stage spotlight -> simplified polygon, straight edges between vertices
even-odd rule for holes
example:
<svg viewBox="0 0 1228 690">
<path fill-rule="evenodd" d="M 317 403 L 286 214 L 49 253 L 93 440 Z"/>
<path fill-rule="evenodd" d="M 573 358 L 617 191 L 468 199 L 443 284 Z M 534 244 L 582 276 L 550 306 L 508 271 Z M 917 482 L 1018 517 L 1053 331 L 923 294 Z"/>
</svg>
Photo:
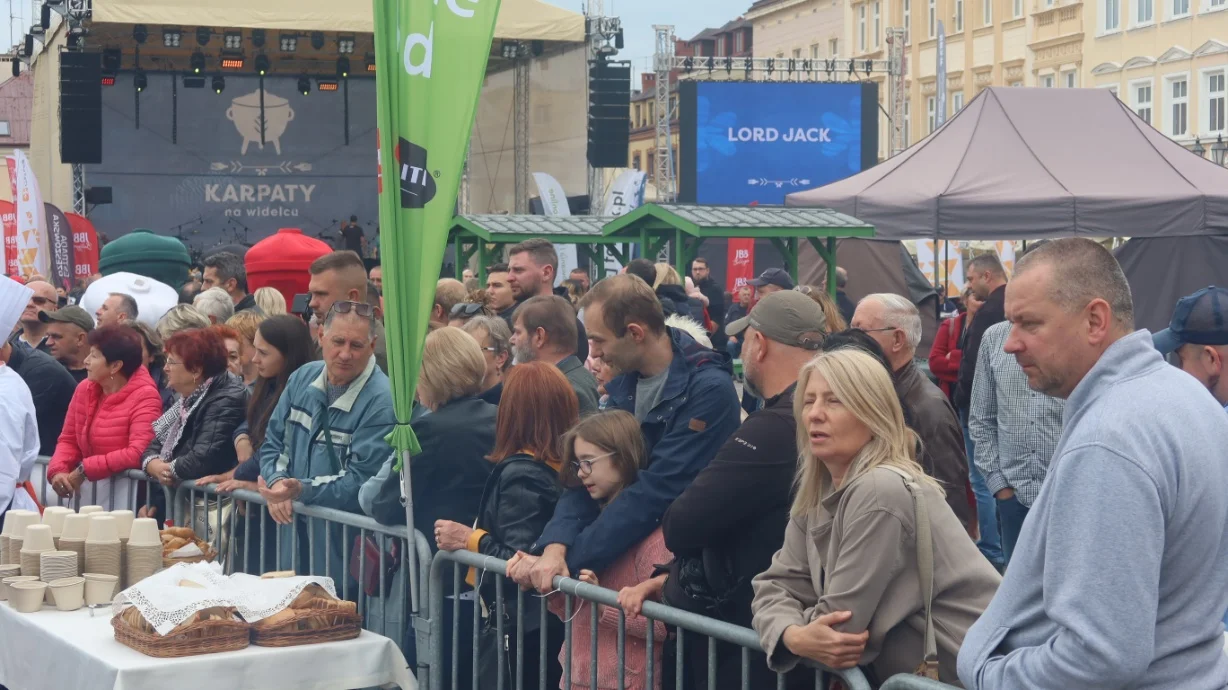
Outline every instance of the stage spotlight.
<svg viewBox="0 0 1228 690">
<path fill-rule="evenodd" d="M 325 42 L 325 37 L 323 33 L 318 31 L 312 33 L 310 39 L 312 48 L 318 51 L 324 48 Z"/>
<path fill-rule="evenodd" d="M 116 82 L 116 76 L 107 74 L 103 74 L 101 78 L 101 85 L 108 87 L 113 86 Z"/>
<path fill-rule="evenodd" d="M 257 73 L 262 76 L 267 74 L 270 68 L 270 63 L 269 59 L 265 54 L 261 53 L 255 57 L 254 66 Z"/>
<path fill-rule="evenodd" d="M 217 94 L 221 94 L 225 88 L 225 80 L 223 76 L 219 75 L 212 76 L 211 88 Z"/>
<path fill-rule="evenodd" d="M 245 59 L 241 56 L 223 56 L 220 63 L 221 68 L 224 69 L 238 70 L 243 68 L 245 63 Z"/>
<path fill-rule="evenodd" d="M 350 62 L 348 58 L 344 57 L 340 57 L 337 61 L 337 74 L 339 78 L 348 78 L 350 71 Z"/>
<path fill-rule="evenodd" d="M 163 31 L 164 48 L 165 47 L 179 48 L 181 44 L 181 39 L 182 33 L 180 29 L 166 28 Z"/>
<path fill-rule="evenodd" d="M 376 63 L 374 56 L 368 55 L 365 59 L 365 65 L 366 71 L 372 73 L 376 72 L 377 68 Z"/>
<path fill-rule="evenodd" d="M 198 50 L 191 55 L 190 60 L 190 69 L 193 74 L 199 75 L 204 71 L 206 63 L 204 54 Z"/>
<path fill-rule="evenodd" d="M 135 42 L 139 44 L 144 44 L 148 37 L 148 30 L 146 25 L 142 24 L 138 24 L 134 26 L 132 35 Z"/>
<path fill-rule="evenodd" d="M 229 50 L 241 50 L 243 41 L 242 33 L 239 31 L 226 31 L 224 34 L 224 49 Z"/>
<path fill-rule="evenodd" d="M 115 48 L 109 48 L 104 50 L 102 54 L 101 64 L 103 72 L 109 72 L 114 73 L 120 71 L 122 60 L 122 54 L 120 50 Z"/>
<path fill-rule="evenodd" d="M 295 52 L 297 48 L 298 37 L 293 34 L 282 34 L 279 39 L 280 45 L 281 52 Z"/>
<path fill-rule="evenodd" d="M 137 70 L 134 74 L 134 86 L 137 92 L 143 92 L 147 87 L 147 76 L 144 70 Z"/>
<path fill-rule="evenodd" d="M 251 32 L 251 41 L 256 48 L 260 48 L 264 47 L 266 39 L 266 33 L 264 29 L 253 29 Z"/>
<path fill-rule="evenodd" d="M 317 87 L 320 92 L 334 92 L 338 90 L 339 86 L 338 81 L 334 79 L 326 79 L 322 78 L 317 80 Z"/>
<path fill-rule="evenodd" d="M 505 41 L 502 42 L 501 47 L 502 56 L 504 59 L 513 60 L 519 56 L 519 43 L 515 41 Z"/>
<path fill-rule="evenodd" d="M 211 29 L 207 27 L 197 27 L 195 34 L 198 45 L 202 47 L 206 46 L 210 42 L 212 35 Z"/>
<path fill-rule="evenodd" d="M 298 79 L 297 86 L 300 93 L 305 96 L 309 94 L 311 90 L 311 84 L 310 80 L 307 76 L 303 76 Z"/>
<path fill-rule="evenodd" d="M 342 36 L 338 38 L 338 52 L 343 55 L 346 55 L 354 53 L 355 47 L 355 38 L 352 36 Z"/>
</svg>

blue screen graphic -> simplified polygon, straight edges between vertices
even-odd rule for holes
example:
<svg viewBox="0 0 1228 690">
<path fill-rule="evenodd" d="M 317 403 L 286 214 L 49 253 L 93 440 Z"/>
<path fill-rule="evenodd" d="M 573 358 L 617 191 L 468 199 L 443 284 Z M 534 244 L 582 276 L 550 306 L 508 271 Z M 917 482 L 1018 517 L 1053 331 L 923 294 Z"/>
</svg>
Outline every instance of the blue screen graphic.
<svg viewBox="0 0 1228 690">
<path fill-rule="evenodd" d="M 697 85 L 695 155 L 696 203 L 719 205 L 783 205 L 787 194 L 813 188 L 853 175 L 862 170 L 862 88 L 861 84 L 765 83 L 735 83 L 701 82 Z"/>
</svg>

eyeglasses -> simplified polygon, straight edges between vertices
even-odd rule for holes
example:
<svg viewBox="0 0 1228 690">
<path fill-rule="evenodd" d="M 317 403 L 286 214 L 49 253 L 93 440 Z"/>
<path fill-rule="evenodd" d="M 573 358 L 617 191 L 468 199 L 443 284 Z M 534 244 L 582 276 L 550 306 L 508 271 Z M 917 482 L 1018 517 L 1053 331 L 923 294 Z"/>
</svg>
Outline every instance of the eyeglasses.
<svg viewBox="0 0 1228 690">
<path fill-rule="evenodd" d="M 901 330 L 897 327 L 883 327 L 885 328 L 871 329 L 860 329 L 865 333 L 888 332 L 892 331 Z"/>
<path fill-rule="evenodd" d="M 340 314 L 344 314 L 353 313 L 360 317 L 369 318 L 373 317 L 374 311 L 374 307 L 364 302 L 348 301 L 338 301 L 333 304 L 331 311 Z"/>
<path fill-rule="evenodd" d="M 569 463 L 578 476 L 582 471 L 585 474 L 591 474 L 595 462 L 602 459 L 609 457 L 616 454 L 612 452 L 594 457 Z"/>
<path fill-rule="evenodd" d="M 794 287 L 794 290 L 808 296 L 813 292 L 813 288 L 809 285 L 799 285 Z"/>
<path fill-rule="evenodd" d="M 460 303 L 453 306 L 450 312 L 450 316 L 457 316 L 472 317 L 478 314 L 484 309 L 484 305 L 477 303 Z"/>
<path fill-rule="evenodd" d="M 38 296 L 31 297 L 31 302 L 35 305 L 41 307 L 56 304 L 58 300 L 52 300 L 44 297 Z"/>
</svg>

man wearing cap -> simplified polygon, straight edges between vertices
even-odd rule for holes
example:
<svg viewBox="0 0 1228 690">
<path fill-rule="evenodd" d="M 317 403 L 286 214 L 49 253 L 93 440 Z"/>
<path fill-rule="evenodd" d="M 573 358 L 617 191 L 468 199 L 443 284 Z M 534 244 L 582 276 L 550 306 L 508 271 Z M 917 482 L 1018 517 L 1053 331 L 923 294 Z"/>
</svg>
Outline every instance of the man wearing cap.
<svg viewBox="0 0 1228 690">
<path fill-rule="evenodd" d="M 744 339 L 742 354 L 746 389 L 764 401 L 763 408 L 748 417 L 665 513 L 662 524 L 667 547 L 677 556 L 667 588 L 677 586 L 691 591 L 705 587 L 714 597 L 728 599 L 725 608 L 704 613 L 747 628 L 751 622 L 751 579 L 769 566 L 788 521 L 797 460 L 796 425 L 793 415 L 793 395 L 800 369 L 817 353 L 829 328 L 819 305 L 803 293 L 790 290 L 771 293 L 758 302 L 749 315 L 726 325 L 726 334 Z M 718 652 L 718 687 L 740 687 L 741 656 L 732 648 Z M 775 676 L 769 672 L 760 653 L 760 663 L 752 662 L 750 687 L 775 687 Z M 697 644 L 689 652 L 699 673 L 707 671 L 707 641 L 692 635 Z M 729 565 L 723 572 L 708 572 L 717 563 Z M 707 687 L 701 678 L 692 687 Z"/>
<path fill-rule="evenodd" d="M 58 295 L 54 287 L 50 283 L 40 280 L 32 280 L 26 285 L 33 293 L 25 309 L 21 315 L 20 325 L 22 329 L 20 339 L 23 344 L 49 354 L 49 347 L 46 341 L 46 324 L 40 320 L 40 315 L 49 312 L 54 312 L 58 307 Z"/>
<path fill-rule="evenodd" d="M 1156 349 L 1165 355 L 1177 353 L 1181 369 L 1198 380 L 1224 408 L 1228 411 L 1228 376 L 1225 371 L 1228 366 L 1228 289 L 1211 286 L 1183 298 L 1177 303 L 1169 328 L 1154 334 L 1153 343 Z"/>
<path fill-rule="evenodd" d="M 40 446 L 39 432 L 34 411 L 35 407 L 30 389 L 20 375 L 7 365 L 9 353 L 13 352 L 13 346 L 7 342 L 0 350 L 0 525 L 3 525 L 5 515 L 10 509 L 38 510 L 29 480 Z M 0 333 L 7 334 L 13 330 L 34 292 L 28 288 L 6 277 L 0 276 Z"/>
<path fill-rule="evenodd" d="M 94 327 L 93 319 L 83 308 L 76 306 L 68 306 L 53 312 L 40 312 L 39 318 L 46 326 L 45 340 L 49 348 L 49 354 L 62 364 L 79 384 L 87 375 L 84 360 L 90 349 L 87 340 L 88 334 Z"/>
<path fill-rule="evenodd" d="M 792 290 L 795 284 L 790 275 L 784 270 L 780 268 L 769 268 L 758 277 L 747 282 L 755 289 L 757 299 L 761 299 L 769 294 L 784 290 Z"/>
</svg>

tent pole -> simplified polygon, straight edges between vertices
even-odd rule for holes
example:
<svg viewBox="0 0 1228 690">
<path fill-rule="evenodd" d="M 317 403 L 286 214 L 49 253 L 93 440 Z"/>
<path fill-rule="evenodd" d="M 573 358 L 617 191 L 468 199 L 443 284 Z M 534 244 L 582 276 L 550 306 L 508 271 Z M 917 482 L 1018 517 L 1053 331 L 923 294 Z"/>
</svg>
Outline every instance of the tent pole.
<svg viewBox="0 0 1228 690">
<path fill-rule="evenodd" d="M 827 287 L 829 295 L 834 300 L 837 296 L 837 263 L 836 259 L 837 251 L 837 240 L 835 236 L 829 236 L 827 239 L 827 256 L 825 258 L 827 266 Z"/>
<path fill-rule="evenodd" d="M 411 610 L 415 615 L 420 611 L 419 604 L 419 586 L 415 528 L 413 512 L 412 481 L 411 476 L 410 455 L 409 451 L 402 451 L 401 487 L 405 508 L 408 539 L 406 551 L 406 555 L 409 574 L 411 601 Z"/>
</svg>

